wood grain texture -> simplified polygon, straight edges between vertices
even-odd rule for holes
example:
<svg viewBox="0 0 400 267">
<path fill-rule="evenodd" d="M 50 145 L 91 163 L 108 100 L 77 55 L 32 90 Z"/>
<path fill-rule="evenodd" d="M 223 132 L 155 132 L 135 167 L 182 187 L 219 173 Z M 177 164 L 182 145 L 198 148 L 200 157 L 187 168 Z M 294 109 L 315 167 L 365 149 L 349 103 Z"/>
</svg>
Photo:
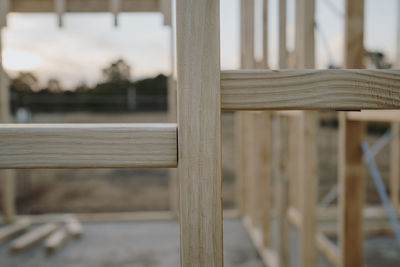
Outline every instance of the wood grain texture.
<svg viewBox="0 0 400 267">
<path fill-rule="evenodd" d="M 249 163 L 248 156 L 249 149 L 246 143 L 248 140 L 251 129 L 248 129 L 247 125 L 248 113 L 242 112 L 235 112 L 235 153 L 237 182 L 238 202 L 239 210 L 242 215 L 249 213 L 248 204 L 248 196 L 247 192 L 248 190 L 247 179 L 249 176 Z M 240 0 L 240 15 L 240 60 L 241 68 L 251 69 L 255 67 L 254 50 L 254 0 Z"/>
<path fill-rule="evenodd" d="M 314 111 L 305 111 L 303 116 L 300 119 L 298 135 L 299 149 L 297 158 L 299 166 L 299 203 L 301 215 L 302 225 L 300 232 L 300 256 L 301 266 L 306 267 L 316 266 L 316 246 L 314 237 L 316 232 L 316 210 L 318 177 L 317 158 L 317 146 L 316 142 L 317 138 L 317 128 L 318 114 Z"/>
<path fill-rule="evenodd" d="M 340 253 L 341 257 L 340 266 L 346 267 L 355 266 L 363 266 L 363 217 L 362 212 L 364 204 L 365 192 L 365 180 L 363 172 L 364 166 L 361 148 L 361 143 L 364 139 L 365 123 L 358 121 L 348 121 L 342 112 L 339 116 L 339 149 L 338 158 L 339 170 L 339 188 L 340 192 L 339 199 L 339 213 L 340 229 L 339 233 L 340 247 Z"/>
<path fill-rule="evenodd" d="M 222 108 L 226 110 L 266 110 L 277 109 L 320 110 L 349 110 L 372 109 L 395 109 L 400 108 L 400 70 L 283 70 L 279 71 L 265 70 L 237 70 L 235 71 L 222 71 L 221 76 L 221 86 Z"/>
<path fill-rule="evenodd" d="M 0 168 L 122 168 L 127 167 L 131 168 L 138 167 L 175 167 L 177 163 L 177 151 L 176 124 L 170 124 L 2 124 L 0 128 Z"/>
<path fill-rule="evenodd" d="M 11 0 L 11 12 L 26 13 L 34 13 L 38 12 L 43 13 L 54 12 L 54 0 Z M 68 0 L 68 4 L 65 12 L 109 12 L 109 0 Z M 121 12 L 159 12 L 159 0 L 121 0 Z"/>
<path fill-rule="evenodd" d="M 176 2 L 177 28 L 178 104 L 178 117 L 179 161 L 178 170 L 180 189 L 180 228 L 181 266 L 191 266 L 218 267 L 223 266 L 222 213 L 221 155 L 221 117 L 220 94 L 220 25 L 219 10 L 220 4 L 218 0 L 179 0 Z"/>
</svg>

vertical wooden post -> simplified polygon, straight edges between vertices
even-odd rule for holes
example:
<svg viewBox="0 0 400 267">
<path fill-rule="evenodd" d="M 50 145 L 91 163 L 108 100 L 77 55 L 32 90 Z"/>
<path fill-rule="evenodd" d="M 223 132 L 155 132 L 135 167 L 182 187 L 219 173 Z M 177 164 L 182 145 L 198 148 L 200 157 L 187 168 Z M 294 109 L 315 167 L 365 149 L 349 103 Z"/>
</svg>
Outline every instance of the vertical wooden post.
<svg viewBox="0 0 400 267">
<path fill-rule="evenodd" d="M 66 10 L 66 0 L 54 0 L 54 11 L 56 12 L 58 21 L 58 25 L 60 28 L 63 27 L 63 16 Z"/>
<path fill-rule="evenodd" d="M 347 121 L 345 113 L 340 113 L 339 118 L 339 186 L 340 190 L 339 203 L 339 227 L 340 265 L 343 267 L 359 267 L 363 266 L 363 214 L 362 216 L 365 190 L 365 181 L 363 171 L 363 164 L 361 146 L 364 136 L 364 123 L 357 121 Z M 353 69 L 363 68 L 364 51 L 363 40 L 364 6 L 364 0 L 346 0 L 345 43 L 345 67 Z"/>
<path fill-rule="evenodd" d="M 397 40 L 396 57 L 396 65 L 399 70 L 400 68 L 400 0 L 398 0 L 397 3 L 397 36 Z"/>
<path fill-rule="evenodd" d="M 263 47 L 263 51 L 262 68 L 267 69 L 268 67 L 268 0 L 263 0 L 263 8 L 262 19 L 263 21 L 262 26 L 263 30 L 262 33 Z"/>
<path fill-rule="evenodd" d="M 288 193 L 287 173 L 282 172 L 281 166 L 287 166 L 288 161 L 287 157 L 283 157 L 281 152 L 282 148 L 281 131 L 281 117 L 278 115 L 272 117 L 273 140 L 272 145 L 272 172 L 273 179 L 277 182 L 277 203 L 278 207 L 277 209 L 278 213 L 277 216 L 278 232 L 277 249 L 278 261 L 279 267 L 284 267 L 288 266 L 288 223 L 287 219 L 288 205 Z"/>
<path fill-rule="evenodd" d="M 300 116 L 299 131 L 298 135 L 299 141 L 298 159 L 299 163 L 299 180 L 300 202 L 301 219 L 300 242 L 300 266 L 307 267 L 316 266 L 316 246 L 315 242 L 316 226 L 316 210 L 317 188 L 317 147 L 316 143 L 317 137 L 317 124 L 318 112 L 306 111 L 303 116 Z"/>
<path fill-rule="evenodd" d="M 399 136 L 400 132 L 399 127 L 399 122 L 391 122 L 391 128 L 393 136 L 390 145 L 390 161 L 391 159 L 390 166 L 390 185 L 391 203 L 397 215 L 399 211 L 399 199 L 400 167 L 400 141 Z"/>
<path fill-rule="evenodd" d="M 339 234 L 340 258 L 340 266 L 345 267 L 359 267 L 363 266 L 363 219 L 362 214 L 364 198 L 365 184 L 363 173 L 363 168 L 362 153 L 360 145 L 364 137 L 364 128 L 362 122 L 346 120 L 346 113 L 339 113 L 339 185 L 340 189 L 339 204 L 340 213 L 339 216 Z"/>
<path fill-rule="evenodd" d="M 244 111 L 235 112 L 235 137 L 236 151 L 235 155 L 236 159 L 237 191 L 238 210 L 241 215 L 245 214 L 246 207 L 248 204 L 248 190 L 247 179 L 249 176 L 249 163 L 248 156 L 249 148 L 246 143 L 249 137 L 248 135 L 249 131 L 247 128 L 246 124 L 248 120 L 249 113 Z M 255 67 L 254 52 L 254 0 L 241 0 L 240 17 L 240 37 L 241 45 L 240 49 L 241 55 L 241 69 L 251 69 Z"/>
<path fill-rule="evenodd" d="M 298 151 L 299 183 L 299 203 L 301 215 L 300 244 L 300 267 L 311 267 L 316 266 L 316 246 L 315 242 L 316 224 L 317 176 L 317 146 L 316 141 L 318 121 L 318 113 L 314 111 L 306 111 L 300 116 L 298 137 L 299 143 Z M 315 68 L 315 50 L 314 29 L 315 7 L 315 0 L 296 0 L 296 64 L 297 68 Z"/>
<path fill-rule="evenodd" d="M 286 1 L 288 0 L 279 0 L 279 33 L 278 31 L 279 37 L 279 68 L 282 69 L 286 69 L 287 67 L 287 58 L 286 37 L 286 12 L 287 14 L 286 7 Z"/>
<path fill-rule="evenodd" d="M 110 0 L 110 10 L 113 15 L 114 21 L 114 26 L 117 27 L 118 25 L 118 17 L 120 10 L 120 0 Z"/>
<path fill-rule="evenodd" d="M 178 169 L 180 189 L 180 224 L 181 266 L 223 266 L 222 209 L 221 166 L 221 117 L 220 94 L 220 39 L 219 0 L 177 0 L 176 7 L 177 20 L 178 106 L 178 138 L 179 142 Z"/>
<path fill-rule="evenodd" d="M 8 0 L 3 0 L 0 4 L 0 123 L 10 123 L 11 121 L 10 109 L 9 100 L 9 89 L 8 78 L 3 68 L 2 61 L 2 29 L 6 24 L 6 17 L 8 12 L 9 2 Z M 5 220 L 10 221 L 14 219 L 16 211 L 15 206 L 15 174 L 14 170 L 1 170 L 0 174 L 2 193 L 2 207 L 3 213 Z"/>
</svg>

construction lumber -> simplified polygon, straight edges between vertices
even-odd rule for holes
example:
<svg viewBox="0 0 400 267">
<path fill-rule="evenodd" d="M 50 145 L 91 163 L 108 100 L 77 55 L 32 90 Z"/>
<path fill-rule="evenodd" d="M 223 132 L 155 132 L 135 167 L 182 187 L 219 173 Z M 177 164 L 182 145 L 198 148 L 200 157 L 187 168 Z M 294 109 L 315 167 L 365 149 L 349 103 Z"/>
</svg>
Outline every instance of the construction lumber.
<svg viewBox="0 0 400 267">
<path fill-rule="evenodd" d="M 61 228 L 51 234 L 45 241 L 45 248 L 48 253 L 52 253 L 57 251 L 58 250 L 65 244 L 68 239 L 68 233 L 65 228 Z"/>
<path fill-rule="evenodd" d="M 148 167 L 175 167 L 177 163 L 177 130 L 175 124 L 2 124 L 0 128 L 0 168 L 122 168 L 127 167 L 131 168 Z"/>
<path fill-rule="evenodd" d="M 0 243 L 11 237 L 23 232 L 31 225 L 31 221 L 30 220 L 26 218 L 21 218 L 23 219 L 20 219 L 14 223 L 0 228 Z"/>
<path fill-rule="evenodd" d="M 26 13 L 51 13 L 55 11 L 54 4 L 54 0 L 11 0 L 11 12 Z M 110 12 L 109 5 L 109 0 L 68 0 L 65 12 L 72 13 L 106 12 Z M 121 0 L 121 12 L 159 12 L 159 0 Z"/>
<path fill-rule="evenodd" d="M 221 161 L 221 117 L 220 94 L 220 23 L 219 10 L 220 4 L 218 0 L 177 0 L 176 5 L 177 28 L 178 104 L 178 117 L 179 161 L 178 170 L 180 189 L 180 216 L 181 266 L 223 266 L 222 225 L 222 194 Z"/>
<path fill-rule="evenodd" d="M 65 221 L 67 231 L 69 235 L 76 238 L 81 236 L 83 233 L 83 229 L 82 225 L 78 219 L 74 216 L 75 217 L 71 217 L 67 218 L 66 223 Z"/>
<path fill-rule="evenodd" d="M 346 117 L 348 120 L 361 121 L 385 122 L 400 122 L 400 110 L 361 110 L 363 111 L 355 112 L 346 112 Z"/>
<path fill-rule="evenodd" d="M 58 228 L 58 225 L 55 223 L 48 223 L 46 224 L 38 227 L 25 234 L 14 240 L 11 244 L 10 250 L 14 252 L 18 252 L 28 248 L 41 241 L 44 239 Z"/>
<path fill-rule="evenodd" d="M 337 246 L 331 241 L 323 234 L 323 233 L 319 232 L 316 235 L 316 242 L 318 250 L 324 255 L 326 259 L 335 266 L 339 266 L 340 260 L 339 250 Z"/>
<path fill-rule="evenodd" d="M 400 109 L 400 70 L 330 70 L 242 70 L 222 71 L 221 77 L 222 110 L 350 110 L 373 109 Z"/>
<path fill-rule="evenodd" d="M 265 266 L 274 267 L 278 267 L 278 260 L 276 252 L 271 250 L 271 249 L 266 248 L 263 243 L 263 235 L 262 231 L 258 228 L 253 226 L 252 225 L 251 219 L 247 216 L 245 216 L 242 220 L 242 222 L 246 230 L 249 235 L 252 242 L 260 256 Z"/>
</svg>

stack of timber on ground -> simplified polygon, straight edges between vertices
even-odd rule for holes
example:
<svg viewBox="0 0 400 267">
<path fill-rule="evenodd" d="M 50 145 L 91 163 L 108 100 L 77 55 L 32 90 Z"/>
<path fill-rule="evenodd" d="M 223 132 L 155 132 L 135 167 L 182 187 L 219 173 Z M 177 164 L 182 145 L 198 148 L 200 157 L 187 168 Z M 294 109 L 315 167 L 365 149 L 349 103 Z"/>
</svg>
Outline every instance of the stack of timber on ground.
<svg viewBox="0 0 400 267">
<path fill-rule="evenodd" d="M 30 217 L 22 218 L 11 224 L 5 225 L 0 228 L 0 243 L 10 243 L 9 250 L 14 253 L 21 252 L 41 243 L 43 241 L 45 250 L 49 253 L 56 252 L 66 243 L 70 237 L 79 238 L 83 233 L 83 229 L 81 224 L 74 216 L 68 215 L 69 216 L 64 215 L 57 218 L 53 218 L 48 222 L 41 224 L 33 224 L 29 218 Z"/>
<path fill-rule="evenodd" d="M 301 267 L 312 267 L 316 265 L 317 248 L 333 263 L 344 267 L 362 266 L 362 236 L 363 176 L 360 144 L 363 136 L 363 123 L 345 120 L 345 113 L 341 113 L 340 156 L 340 182 L 341 193 L 339 202 L 340 218 L 339 248 L 335 247 L 317 228 L 316 204 L 317 166 L 316 132 L 319 110 L 400 109 L 400 70 L 299 70 L 261 71 L 252 69 L 262 65 L 254 62 L 253 45 L 244 44 L 250 39 L 242 38 L 243 54 L 250 51 L 249 56 L 243 56 L 243 71 L 220 71 L 220 35 L 219 0 L 176 0 L 177 27 L 177 49 L 178 95 L 177 124 L 164 125 L 160 124 L 83 125 L 18 125 L 8 124 L 0 126 L 0 168 L 24 168 L 24 163 L 33 168 L 58 167 L 86 168 L 97 167 L 131 167 L 178 168 L 179 185 L 180 257 L 182 266 L 223 266 L 221 150 L 221 110 L 258 111 L 249 113 L 238 113 L 240 153 L 243 157 L 239 166 L 242 191 L 240 210 L 245 225 L 255 245 L 266 264 L 284 266 L 283 258 L 288 248 L 283 243 L 278 250 L 273 250 L 268 243 L 271 232 L 269 226 L 270 210 L 267 198 L 270 187 L 271 158 L 269 154 L 270 140 L 271 110 L 301 110 L 288 125 L 289 133 L 297 138 L 292 161 L 297 171 L 296 177 L 288 177 L 289 188 L 298 192 L 285 206 L 284 197 L 280 196 L 280 234 L 285 231 L 285 213 L 291 223 L 298 231 L 298 257 L 287 260 Z M 314 68 L 314 0 L 296 0 L 296 69 Z M 363 0 L 347 1 L 346 7 L 346 47 L 347 67 L 357 68 L 358 57 L 364 53 L 362 44 L 349 40 L 354 37 L 362 41 Z M 17 239 L 19 245 L 25 241 L 29 245 L 34 236 L 43 237 L 56 229 L 55 224 L 48 224 L 21 239 Z M 242 0 L 242 17 L 250 25 L 254 22 L 254 1 Z M 56 232 L 50 244 L 64 241 L 64 232 Z M 242 24 L 242 33 L 254 37 L 253 27 Z M 82 136 L 88 140 L 84 147 L 86 153 L 81 156 L 82 149 L 76 135 Z M 279 80 L 279 92 L 270 88 L 271 80 Z M 284 180 L 280 179 L 280 193 L 285 194 Z M 26 146 L 33 155 L 40 155 L 40 159 L 25 154 Z M 32 140 L 27 140 L 23 133 L 29 133 Z M 134 136 L 140 138 L 142 142 L 135 142 Z M 89 140 L 87 136 L 95 136 L 95 140 Z M 263 128 L 257 133 L 256 125 Z M 278 130 L 273 136 L 280 136 Z"/>
</svg>

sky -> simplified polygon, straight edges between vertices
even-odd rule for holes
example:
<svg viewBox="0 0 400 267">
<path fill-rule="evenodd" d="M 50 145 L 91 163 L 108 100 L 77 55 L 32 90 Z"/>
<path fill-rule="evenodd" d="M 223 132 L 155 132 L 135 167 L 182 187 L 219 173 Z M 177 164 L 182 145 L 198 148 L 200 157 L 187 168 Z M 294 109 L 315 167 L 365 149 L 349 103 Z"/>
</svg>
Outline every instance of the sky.
<svg viewBox="0 0 400 267">
<path fill-rule="evenodd" d="M 108 13 L 94 14 L 66 14 L 64 18 L 64 28 L 58 28 L 56 14 L 27 14 L 11 13 L 8 17 L 8 27 L 3 30 L 3 63 L 7 72 L 13 75 L 20 71 L 30 71 L 36 74 L 43 85 L 51 78 L 57 78 L 65 88 L 71 88 L 80 83 L 94 84 L 101 80 L 101 69 L 107 66 L 110 62 L 123 57 L 132 67 L 131 72 L 132 79 L 138 79 L 163 73 L 167 75 L 171 72 L 171 29 L 163 24 L 162 15 L 157 13 L 122 13 L 119 17 L 119 26 L 114 28 L 112 15 Z M 316 33 L 316 68 L 326 68 L 330 63 L 341 65 L 343 56 L 344 0 L 316 0 L 316 22 L 318 26 Z M 384 52 L 389 62 L 394 62 L 396 47 L 396 24 L 397 0 L 366 0 L 365 15 L 365 33 L 364 42 L 367 49 Z M 239 65 L 239 0 L 221 0 L 221 68 L 226 69 L 237 69 Z M 269 66 L 277 69 L 278 41 L 278 0 L 269 0 L 268 28 L 269 34 Z M 290 51 L 294 46 L 294 0 L 288 0 L 287 25 L 287 47 Z M 255 0 L 256 4 L 256 35 L 255 56 L 259 58 L 262 50 L 260 25 L 261 21 L 261 0 Z"/>
</svg>

